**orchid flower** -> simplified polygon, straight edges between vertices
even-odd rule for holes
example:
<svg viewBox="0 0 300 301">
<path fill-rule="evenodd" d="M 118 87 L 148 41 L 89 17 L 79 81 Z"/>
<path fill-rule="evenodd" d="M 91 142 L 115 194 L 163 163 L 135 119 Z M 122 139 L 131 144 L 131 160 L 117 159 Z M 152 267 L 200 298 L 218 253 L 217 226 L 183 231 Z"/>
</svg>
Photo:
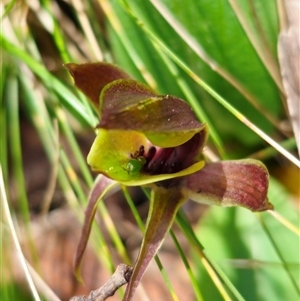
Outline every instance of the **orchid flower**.
<svg viewBox="0 0 300 301">
<path fill-rule="evenodd" d="M 74 78 L 75 84 L 89 99 L 99 114 L 99 122 L 96 128 L 96 137 L 87 158 L 87 162 L 93 170 L 102 175 L 96 181 L 92 190 L 75 262 L 77 274 L 79 274 L 80 264 L 89 235 L 98 200 L 117 184 L 132 186 L 146 186 L 151 188 L 150 207 L 142 245 L 124 296 L 124 301 L 130 301 L 148 265 L 157 252 L 172 224 L 179 206 L 188 199 L 201 203 L 223 206 L 240 206 L 255 211 L 262 211 L 274 208 L 267 200 L 268 180 L 268 172 L 265 166 L 259 161 L 251 159 L 205 163 L 201 154 L 208 135 L 207 124 L 199 122 L 191 107 L 183 100 L 171 95 L 159 95 L 149 87 L 130 78 L 128 74 L 116 66 L 106 63 L 91 63 L 78 65 L 70 62 L 66 67 Z"/>
</svg>

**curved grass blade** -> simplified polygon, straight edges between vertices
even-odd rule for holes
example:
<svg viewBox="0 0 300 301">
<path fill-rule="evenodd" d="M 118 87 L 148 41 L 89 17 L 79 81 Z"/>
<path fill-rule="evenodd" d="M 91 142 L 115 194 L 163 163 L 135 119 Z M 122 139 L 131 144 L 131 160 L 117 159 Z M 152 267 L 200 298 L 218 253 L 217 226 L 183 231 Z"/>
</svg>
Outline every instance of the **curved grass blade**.
<svg viewBox="0 0 300 301">
<path fill-rule="evenodd" d="M 230 280 L 224 272 L 211 260 L 208 257 L 204 252 L 204 248 L 199 241 L 195 234 L 195 233 L 190 224 L 187 220 L 182 210 L 179 210 L 176 221 L 182 231 L 186 236 L 191 244 L 199 255 L 202 263 L 204 267 L 207 272 L 222 296 L 224 300 L 231 300 L 230 296 L 228 295 L 227 291 L 224 286 L 225 284 L 235 297 L 240 301 L 245 301 L 237 289 Z"/>
<path fill-rule="evenodd" d="M 216 100 L 223 106 L 239 120 L 248 127 L 259 136 L 294 164 L 300 168 L 300 161 L 294 156 L 285 149 L 277 142 L 273 139 L 247 118 L 227 101 L 209 86 L 198 76 L 183 62 L 178 57 L 174 52 L 170 49 L 155 35 L 147 28 L 143 25 L 142 28 L 149 36 L 152 39 L 160 46 L 160 48 L 166 52 L 168 56 L 169 56 L 192 78 L 206 91 Z"/>
<path fill-rule="evenodd" d="M 41 78 L 46 87 L 50 86 L 60 98 L 69 111 L 73 113 L 76 118 L 84 124 L 87 125 L 94 126 L 97 122 L 95 117 L 87 112 L 91 112 L 90 109 L 85 109 L 85 106 L 81 103 L 78 100 L 72 92 L 59 80 L 47 71 L 44 66 L 31 57 L 28 53 L 23 50 L 12 43 L 7 39 L 3 36 L 1 36 L 2 48 L 9 53 L 19 59 L 27 65 L 37 76 Z"/>
<path fill-rule="evenodd" d="M 298 295 L 299 297 L 300 295 L 300 290 L 299 286 L 297 282 L 290 271 L 289 267 L 284 258 L 278 246 L 272 236 L 266 224 L 261 215 L 257 214 L 257 216 L 261 225 L 269 239 L 275 251 L 280 259 L 285 270 L 294 288 Z"/>
<path fill-rule="evenodd" d="M 41 301 L 40 297 L 37 291 L 37 289 L 32 278 L 28 267 L 18 238 L 13 223 L 9 207 L 8 202 L 5 191 L 5 190 L 3 177 L 1 165 L 0 168 L 0 187 L 1 197 L 3 209 L 7 219 L 11 232 L 15 246 L 16 247 L 18 256 L 22 266 L 25 273 L 26 278 L 35 301 Z"/>
</svg>

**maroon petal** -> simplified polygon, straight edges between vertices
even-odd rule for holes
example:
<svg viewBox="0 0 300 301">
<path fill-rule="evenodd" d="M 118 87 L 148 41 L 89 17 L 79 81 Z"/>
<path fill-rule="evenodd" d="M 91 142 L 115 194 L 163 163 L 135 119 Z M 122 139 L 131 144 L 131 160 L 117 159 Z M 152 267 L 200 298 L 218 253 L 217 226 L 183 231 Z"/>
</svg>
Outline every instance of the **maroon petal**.
<svg viewBox="0 0 300 301">
<path fill-rule="evenodd" d="M 202 131 L 196 134 L 188 141 L 183 144 L 173 148 L 159 148 L 155 153 L 151 160 L 147 160 L 147 162 L 144 167 L 144 171 L 152 175 L 159 174 L 168 174 L 177 172 L 186 168 L 190 166 L 194 163 L 198 156 L 201 152 L 205 144 L 207 137 L 207 130 L 205 127 Z M 172 186 L 177 185 L 178 181 L 181 181 L 181 178 L 176 179 L 166 180 L 158 184 L 166 188 Z"/>
<path fill-rule="evenodd" d="M 198 132 L 204 128 L 203 124 L 199 122 L 191 107 L 184 101 L 176 97 L 168 95 L 164 96 L 157 95 L 154 91 L 147 86 L 141 83 L 129 79 L 115 81 L 105 87 L 102 92 L 100 98 L 102 116 L 99 126 L 106 129 L 129 130 L 134 130 L 145 133 L 147 135 L 162 133 L 176 133 L 177 136 L 190 131 L 194 133 Z"/>
<path fill-rule="evenodd" d="M 259 161 L 251 159 L 244 159 L 246 160 L 227 161 L 212 163 L 208 163 L 199 171 L 186 177 L 185 180 L 185 186 L 183 190 L 186 197 L 198 202 L 214 205 L 227 206 L 239 206 L 244 207 L 252 211 L 261 211 L 273 209 L 273 206 L 268 201 L 267 195 L 269 179 L 269 175 L 265 166 Z"/>
<path fill-rule="evenodd" d="M 95 215 L 98 203 L 106 194 L 110 190 L 118 183 L 102 175 L 99 175 L 95 181 L 94 185 L 90 193 L 89 198 L 88 204 L 85 215 L 84 223 L 82 229 L 81 235 L 76 251 L 75 255 L 74 264 L 75 274 L 78 280 L 82 281 L 80 271 L 81 264 L 82 260 L 86 247 L 89 237 L 93 220 Z"/>
<path fill-rule="evenodd" d="M 178 209 L 185 200 L 182 196 L 179 188 L 175 187 L 168 189 L 160 187 L 155 187 L 152 191 L 147 223 L 142 245 L 137 259 L 129 282 L 127 286 L 123 301 L 131 301 L 137 287 L 150 262 L 156 254 L 165 237 L 172 225 Z"/>
<path fill-rule="evenodd" d="M 120 79 L 127 79 L 131 77 L 128 74 L 118 67 L 114 65 L 103 62 L 95 63 L 77 64 L 73 63 L 65 64 L 65 66 L 68 70 L 74 79 L 76 85 L 91 101 L 94 106 L 98 111 L 99 105 L 99 98 L 101 90 L 109 83 L 115 80 Z"/>
</svg>

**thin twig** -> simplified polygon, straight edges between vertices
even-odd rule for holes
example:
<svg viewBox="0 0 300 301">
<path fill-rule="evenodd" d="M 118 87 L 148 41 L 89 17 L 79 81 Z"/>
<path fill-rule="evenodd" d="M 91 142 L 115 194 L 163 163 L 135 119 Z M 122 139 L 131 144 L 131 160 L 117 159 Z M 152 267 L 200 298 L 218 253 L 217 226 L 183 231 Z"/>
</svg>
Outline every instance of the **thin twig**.
<svg viewBox="0 0 300 301">
<path fill-rule="evenodd" d="M 119 265 L 118 265 L 116 270 L 109 280 L 101 287 L 95 290 L 90 292 L 90 293 L 87 297 L 83 296 L 76 296 L 72 297 L 69 301 L 103 301 L 114 294 L 120 287 L 128 282 L 131 276 L 133 268 L 132 267 L 125 264 L 121 264 Z"/>
</svg>

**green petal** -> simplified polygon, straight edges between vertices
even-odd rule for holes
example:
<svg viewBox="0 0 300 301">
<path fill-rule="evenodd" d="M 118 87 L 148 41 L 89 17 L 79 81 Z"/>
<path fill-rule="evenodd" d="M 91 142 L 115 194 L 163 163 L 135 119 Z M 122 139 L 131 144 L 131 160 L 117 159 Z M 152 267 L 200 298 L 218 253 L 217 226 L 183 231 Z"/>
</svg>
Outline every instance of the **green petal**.
<svg viewBox="0 0 300 301">
<path fill-rule="evenodd" d="M 189 175 L 194 173 L 200 170 L 204 167 L 205 163 L 204 161 L 200 161 L 178 172 L 174 173 L 168 174 L 150 175 L 140 174 L 133 179 L 127 181 L 121 182 L 123 184 L 129 186 L 133 186 L 148 185 L 152 183 L 164 181 L 165 180 L 177 178 Z"/>
<path fill-rule="evenodd" d="M 144 135 L 134 131 L 116 130 L 107 130 L 102 128 L 97 130 L 97 136 L 92 146 L 87 158 L 87 161 L 93 170 L 103 174 L 112 179 L 119 182 L 126 182 L 138 176 L 138 174 L 132 173 L 127 167 L 132 154 L 133 154 L 139 149 L 141 145 L 146 146 L 148 142 Z"/>
<path fill-rule="evenodd" d="M 186 197 L 198 202 L 212 205 L 229 206 L 239 206 L 244 207 L 252 211 L 261 211 L 273 209 L 273 205 L 268 202 L 267 194 L 268 190 L 269 176 L 268 172 L 265 166 L 259 161 L 251 159 L 244 159 L 246 160 L 229 161 L 225 161 L 213 163 L 207 163 L 203 169 L 186 177 L 183 192 Z"/>
<path fill-rule="evenodd" d="M 201 169 L 204 165 L 203 161 L 198 162 L 176 173 L 153 175 L 144 174 L 141 170 L 134 172 L 127 166 L 132 160 L 130 154 L 134 154 L 139 149 L 141 145 L 145 146 L 149 143 L 145 136 L 137 132 L 131 131 L 111 130 L 99 129 L 97 132 L 97 136 L 92 146 L 87 158 L 88 163 L 94 171 L 101 173 L 114 180 L 128 186 L 132 186 L 147 185 L 152 183 L 174 178 L 185 176 L 193 173 Z"/>
<path fill-rule="evenodd" d="M 152 190 L 149 212 L 143 242 L 129 282 L 124 296 L 123 301 L 130 301 L 141 279 L 149 264 L 157 252 L 170 228 L 172 225 L 178 209 L 185 199 L 181 193 L 180 188 L 174 187 L 170 189 L 166 189 L 161 187 L 157 187 Z"/>
</svg>

